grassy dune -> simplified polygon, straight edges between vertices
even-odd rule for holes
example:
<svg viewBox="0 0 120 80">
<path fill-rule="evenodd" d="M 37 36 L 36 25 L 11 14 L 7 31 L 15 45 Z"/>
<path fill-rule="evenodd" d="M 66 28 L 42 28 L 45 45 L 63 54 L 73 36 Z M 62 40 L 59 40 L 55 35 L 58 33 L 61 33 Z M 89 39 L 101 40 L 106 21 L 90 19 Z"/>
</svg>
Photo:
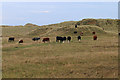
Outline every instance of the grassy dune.
<svg viewBox="0 0 120 80">
<path fill-rule="evenodd" d="M 3 51 L 2 57 L 3 59 L 3 77 L 6 78 L 114 78 L 118 77 L 118 48 L 117 23 L 112 20 L 112 25 L 106 26 L 102 20 L 101 19 L 101 23 L 99 22 L 99 25 L 95 23 L 96 21 L 92 20 L 94 21 L 89 22 L 89 19 L 82 22 L 78 21 L 74 21 L 66 22 L 55 24 L 40 26 L 29 24 L 26 25 L 21 27 L 2 27 L 3 29 L 2 41 L 3 47 L 2 51 Z M 68 35 L 72 36 L 72 40 L 69 44 L 68 42 L 62 43 L 56 43 L 54 38 L 58 35 L 63 36 L 68 36 Z M 35 42 L 31 41 L 32 37 L 36 37 L 39 36 L 42 38 L 45 37 L 50 37 L 50 43 L 43 43 L 41 40 L 37 42 Z M 98 40 L 94 41 L 93 42 L 92 36 L 93 38 L 92 31 L 95 31 L 98 36 Z M 83 34 L 81 42 L 78 42 L 77 37 L 80 33 L 82 30 Z M 13 42 L 9 42 L 7 41 L 9 36 L 13 36 L 15 37 L 15 41 Z M 21 44 L 18 44 L 18 39 L 23 39 L 25 43 Z M 74 27 L 75 24 L 78 24 L 78 28 L 76 30 Z M 75 31 L 79 32 L 76 34 L 72 33 Z M 89 24 L 85 22 L 88 20 Z M 104 20 L 103 21 L 108 21 L 106 20 L 108 19 Z M 100 26 L 103 25 L 102 27 Z"/>
</svg>

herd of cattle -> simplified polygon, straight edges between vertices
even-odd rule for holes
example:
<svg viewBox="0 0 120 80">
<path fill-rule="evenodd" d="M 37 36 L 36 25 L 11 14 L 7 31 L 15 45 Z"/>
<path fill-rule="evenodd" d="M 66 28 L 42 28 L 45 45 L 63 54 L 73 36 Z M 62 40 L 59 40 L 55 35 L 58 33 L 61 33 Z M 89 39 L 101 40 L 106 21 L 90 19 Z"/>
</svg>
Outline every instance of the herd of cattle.
<svg viewBox="0 0 120 80">
<path fill-rule="evenodd" d="M 60 42 L 65 43 L 63 42 L 67 40 L 69 43 L 71 40 L 71 36 L 65 37 L 57 36 L 56 38 L 56 42 Z M 43 38 L 42 42 L 46 43 L 44 42 L 50 42 L 50 38 L 46 37 L 48 38 Z M 97 35 L 95 35 L 95 32 L 92 32 L 93 36 L 93 40 L 97 40 Z M 10 37 L 8 40 L 8 42 L 14 41 L 16 39 L 14 37 Z M 32 38 L 33 41 L 37 41 L 40 40 L 40 37 L 36 37 Z M 80 36 L 77 37 L 78 41 L 82 40 L 81 39 L 81 36 L 83 36 L 83 31 L 82 33 L 81 31 Z M 23 40 L 19 40 L 19 43 L 23 43 Z M 74 31 L 74 34 L 77 34 L 77 31 Z M 75 25 L 75 28 L 77 28 L 77 25 Z"/>
<path fill-rule="evenodd" d="M 56 42 L 64 43 L 64 41 L 68 41 L 69 42 L 71 41 L 71 36 L 68 36 L 68 37 L 61 37 L 61 36 L 58 36 L 56 37 Z M 46 38 L 43 38 L 42 42 L 46 43 L 45 42 L 50 42 L 50 38 L 47 37 Z M 97 40 L 97 35 L 95 35 L 95 32 L 92 32 L 92 34 L 94 34 L 93 36 L 93 40 Z M 40 40 L 40 37 L 34 37 L 34 38 L 32 38 L 33 41 L 37 41 Z M 8 39 L 8 42 L 14 41 L 15 39 L 14 37 L 11 37 Z M 78 41 L 81 41 L 81 36 L 83 36 L 81 35 L 81 36 L 77 36 Z M 23 40 L 22 39 L 21 40 L 20 39 L 18 43 L 23 43 Z M 83 33 L 82 33 L 83 34 Z"/>
</svg>

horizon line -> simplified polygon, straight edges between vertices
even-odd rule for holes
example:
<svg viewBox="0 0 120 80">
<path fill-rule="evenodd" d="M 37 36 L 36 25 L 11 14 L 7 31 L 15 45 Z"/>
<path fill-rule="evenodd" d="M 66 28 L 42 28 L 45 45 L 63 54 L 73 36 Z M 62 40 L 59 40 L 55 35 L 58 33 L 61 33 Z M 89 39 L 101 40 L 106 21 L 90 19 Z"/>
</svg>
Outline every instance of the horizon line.
<svg viewBox="0 0 120 80">
<path fill-rule="evenodd" d="M 85 19 L 96 19 L 94 18 L 85 18 L 80 20 L 74 21 L 72 20 L 68 21 L 58 22 L 54 23 L 46 24 L 41 25 L 29 22 L 24 24 L 14 25 L 4 24 L 0 24 L 0 26 L 25 26 L 27 24 L 31 24 L 39 26 L 44 26 L 48 25 L 57 24 L 65 22 L 70 22 L 71 21 L 76 22 L 81 21 Z M 120 20 L 120 19 L 118 19 L 106 18 L 105 19 L 103 18 L 99 18 L 95 20 L 101 19 L 103 19 L 106 20 L 104 19 L 108 20 L 106 19 L 116 20 Z"/>
</svg>

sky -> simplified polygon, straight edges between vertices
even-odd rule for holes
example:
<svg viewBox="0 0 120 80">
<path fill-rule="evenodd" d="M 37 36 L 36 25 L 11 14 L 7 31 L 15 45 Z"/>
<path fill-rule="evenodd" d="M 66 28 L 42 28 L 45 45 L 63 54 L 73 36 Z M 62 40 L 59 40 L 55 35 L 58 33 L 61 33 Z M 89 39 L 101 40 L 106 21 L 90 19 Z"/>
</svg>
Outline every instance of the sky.
<svg viewBox="0 0 120 80">
<path fill-rule="evenodd" d="M 45 25 L 58 23 L 66 21 L 77 21 L 88 18 L 103 19 L 118 19 L 118 2 L 2 2 L 2 24 L 0 24 L 1 25 L 13 25 L 11 26 L 18 25 L 25 25 L 26 23 L 30 23 L 38 25 Z"/>
<path fill-rule="evenodd" d="M 29 2 L 27 1 L 32 2 L 118 2 L 120 0 L 0 0 L 0 2 Z"/>
</svg>

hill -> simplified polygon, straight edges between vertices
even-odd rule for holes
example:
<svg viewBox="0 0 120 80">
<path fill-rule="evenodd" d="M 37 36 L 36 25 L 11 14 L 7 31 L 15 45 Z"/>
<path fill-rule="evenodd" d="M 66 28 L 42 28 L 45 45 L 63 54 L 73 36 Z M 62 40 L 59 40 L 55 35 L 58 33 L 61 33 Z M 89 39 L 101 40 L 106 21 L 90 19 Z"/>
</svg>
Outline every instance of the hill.
<svg viewBox="0 0 120 80">
<path fill-rule="evenodd" d="M 85 36 L 86 35 L 91 35 L 92 30 L 93 31 L 95 31 L 99 34 L 117 34 L 118 32 L 118 26 L 119 20 L 115 19 L 84 19 L 80 21 L 68 21 L 60 23 L 55 24 L 45 25 L 41 26 L 29 23 L 28 23 L 23 26 L 19 25 L 21 26 L 2 26 L 3 30 L 2 29 L 3 36 L 26 36 L 30 37 L 37 36 L 52 36 L 63 35 L 61 36 L 70 35 L 75 36 L 74 31 L 75 31 L 79 32 L 76 35 L 76 36 L 80 34 L 80 32 L 83 32 Z M 76 30 L 75 27 L 76 23 L 78 26 L 78 27 Z"/>
<path fill-rule="evenodd" d="M 111 22 L 107 21 L 107 19 L 84 19 L 81 21 L 71 21 L 54 24 L 40 26 L 33 24 L 29 23 L 24 25 L 25 26 L 3 26 L 2 29 L 2 77 L 5 78 L 58 78 L 112 78 L 118 78 L 118 60 L 120 60 L 118 56 L 118 27 L 117 20 L 111 20 Z M 56 42 L 56 41 L 55 37 L 60 35 L 61 36 L 66 36 L 70 35 L 71 36 L 71 40 L 70 42 L 66 41 L 63 43 Z M 97 40 L 93 40 L 92 30 L 93 31 L 95 31 L 98 37 Z M 42 41 L 44 37 L 48 37 L 50 38 L 50 42 L 45 43 Z M 78 34 L 79 36 L 81 31 L 83 34 L 81 41 L 78 41 L 77 36 Z M 15 41 L 8 42 L 9 37 L 13 36 L 16 37 L 15 38 Z M 33 41 L 32 38 L 35 37 L 40 37 L 40 41 Z M 20 39 L 24 40 L 24 42 L 20 44 L 18 43 Z M 75 31 L 79 32 L 76 34 L 74 34 L 74 30 Z M 76 23 L 78 25 L 76 29 L 75 27 Z"/>
<path fill-rule="evenodd" d="M 80 25 L 94 25 L 100 27 L 105 29 L 103 30 L 105 30 L 112 31 L 110 30 L 114 31 L 112 30 L 116 31 L 118 28 L 118 21 L 120 20 L 116 19 L 84 19 L 81 21 L 79 21 L 75 24 Z"/>
<path fill-rule="evenodd" d="M 118 20 L 116 19 L 84 19 L 80 21 L 69 21 L 56 24 L 46 25 L 42 26 L 38 29 L 35 30 L 28 35 L 31 35 L 36 36 L 34 35 L 41 36 L 55 36 L 59 35 L 64 36 L 69 35 L 76 36 L 80 34 L 80 32 L 83 32 L 85 36 L 86 35 L 91 35 L 91 32 L 94 31 L 98 33 L 99 34 L 105 35 L 106 34 L 117 34 L 118 32 Z M 77 23 L 78 27 L 76 30 L 75 26 Z M 75 31 L 79 32 L 76 34 L 74 34 L 74 30 Z"/>
</svg>

